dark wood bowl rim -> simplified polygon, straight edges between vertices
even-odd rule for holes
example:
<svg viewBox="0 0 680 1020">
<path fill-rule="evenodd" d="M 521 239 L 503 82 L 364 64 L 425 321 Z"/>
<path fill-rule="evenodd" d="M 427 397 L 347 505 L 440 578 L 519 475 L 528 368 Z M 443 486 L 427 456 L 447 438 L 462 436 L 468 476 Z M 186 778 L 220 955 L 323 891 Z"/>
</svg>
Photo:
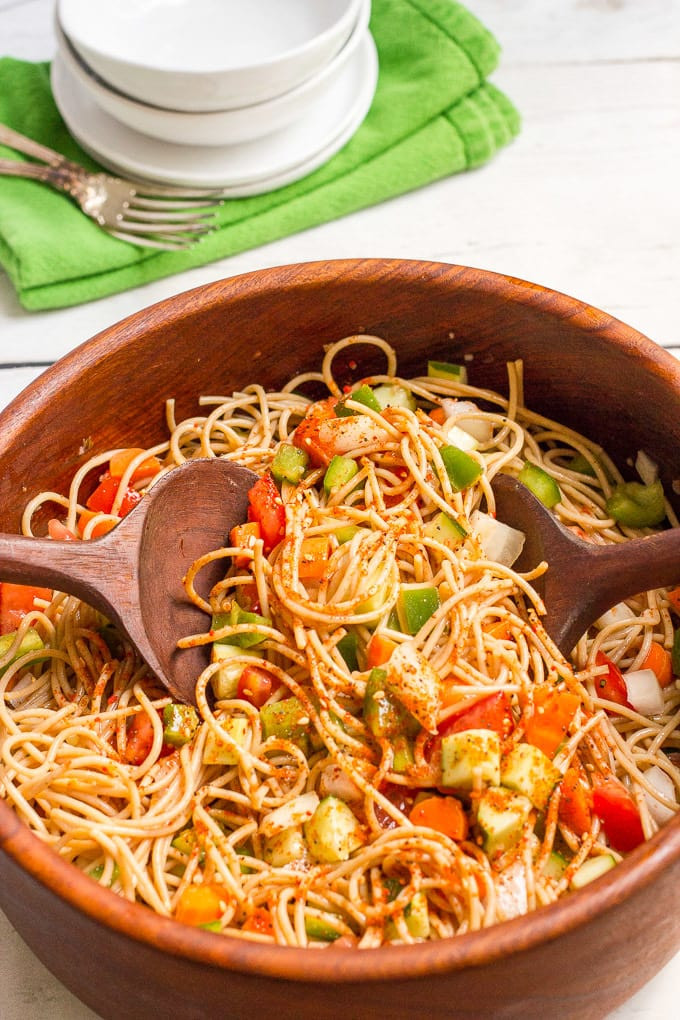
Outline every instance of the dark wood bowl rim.
<svg viewBox="0 0 680 1020">
<path fill-rule="evenodd" d="M 118 897 L 57 856 L 21 822 L 6 802 L 0 802 L 0 848 L 25 872 L 81 913 L 130 939 L 182 958 L 223 969 L 299 982 L 335 983 L 413 979 L 482 966 L 553 940 L 588 923 L 589 919 L 612 909 L 652 884 L 661 873 L 680 859 L 680 816 L 595 884 L 595 888 L 574 892 L 555 904 L 485 930 L 435 942 L 389 947 L 371 953 L 333 948 L 317 951 L 257 944 L 188 927 Z M 233 286 L 250 295 L 299 283 L 315 286 L 342 276 L 397 273 L 410 279 L 442 275 L 462 286 L 480 291 L 491 290 L 508 302 L 532 305 L 550 302 L 551 317 L 574 320 L 603 338 L 632 349 L 644 360 L 646 369 L 667 375 L 680 394 L 680 366 L 670 354 L 624 323 L 572 297 L 526 281 L 482 270 L 418 260 L 348 259 L 266 269 L 223 280 L 176 295 L 132 315 L 77 347 L 26 388 L 0 416 L 4 441 L 10 444 L 26 425 L 26 411 L 34 399 L 41 403 L 60 387 L 71 384 L 85 349 L 103 359 L 113 347 L 144 331 L 149 321 L 178 322 L 201 306 L 219 304 Z"/>
</svg>

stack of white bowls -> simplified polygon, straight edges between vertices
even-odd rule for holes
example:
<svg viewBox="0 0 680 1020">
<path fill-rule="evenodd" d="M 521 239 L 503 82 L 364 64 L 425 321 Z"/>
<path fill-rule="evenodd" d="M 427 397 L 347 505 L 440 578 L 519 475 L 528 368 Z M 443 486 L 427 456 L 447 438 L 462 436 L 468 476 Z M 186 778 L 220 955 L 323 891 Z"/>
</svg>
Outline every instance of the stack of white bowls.
<svg viewBox="0 0 680 1020">
<path fill-rule="evenodd" d="M 309 174 L 333 156 L 356 132 L 372 104 L 378 76 L 377 52 L 369 30 L 370 0 L 75 0 L 58 0 L 56 11 L 57 52 L 52 65 L 51 82 L 55 101 L 70 131 L 86 151 L 115 172 L 164 183 L 213 188 L 235 197 L 270 191 Z"/>
</svg>

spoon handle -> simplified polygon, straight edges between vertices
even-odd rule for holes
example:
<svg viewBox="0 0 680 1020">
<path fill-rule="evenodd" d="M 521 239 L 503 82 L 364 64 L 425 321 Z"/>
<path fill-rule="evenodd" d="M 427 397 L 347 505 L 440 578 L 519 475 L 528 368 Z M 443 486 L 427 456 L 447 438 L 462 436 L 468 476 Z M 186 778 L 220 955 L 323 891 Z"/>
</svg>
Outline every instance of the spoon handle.
<svg viewBox="0 0 680 1020">
<path fill-rule="evenodd" d="M 680 527 L 614 545 L 597 546 L 590 562 L 597 571 L 597 586 L 601 599 L 610 605 L 640 592 L 673 585 L 680 582 Z"/>
</svg>

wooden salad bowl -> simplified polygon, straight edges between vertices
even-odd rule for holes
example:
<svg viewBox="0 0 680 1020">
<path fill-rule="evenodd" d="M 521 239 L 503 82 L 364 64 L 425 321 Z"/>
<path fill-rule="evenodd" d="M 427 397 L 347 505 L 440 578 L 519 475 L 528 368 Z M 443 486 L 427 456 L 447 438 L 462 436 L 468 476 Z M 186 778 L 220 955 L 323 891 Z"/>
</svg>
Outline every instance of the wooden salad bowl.
<svg viewBox="0 0 680 1020">
<path fill-rule="evenodd" d="M 304 368 L 318 368 L 324 344 L 361 331 L 381 335 L 397 348 L 401 373 L 424 374 L 427 358 L 458 361 L 466 357 L 471 382 L 507 392 L 506 360 L 524 359 L 526 404 L 582 431 L 604 444 L 623 468 L 641 447 L 659 462 L 667 493 L 680 475 L 680 363 L 629 326 L 577 300 L 524 281 L 458 266 L 403 260 L 345 260 L 272 268 L 200 287 L 139 312 L 86 342 L 42 375 L 0 415 L 0 531 L 16 531 L 28 496 L 44 488 L 62 490 L 89 452 L 122 445 L 148 446 L 164 438 L 164 400 L 176 397 L 178 419 L 195 412 L 200 393 L 225 394 L 252 381 L 275 387 Z M 411 1017 L 601 1017 L 632 995 L 667 962 L 680 945 L 680 818 L 674 821 L 605 876 L 554 905 L 486 930 L 438 942 L 362 951 L 333 948 L 315 951 L 255 944 L 187 927 L 119 898 L 61 860 L 20 822 L 7 804 L 0 804 L 0 906 L 31 949 L 74 994 L 105 1018 L 163 1016 L 197 1018 L 265 1016 L 359 1020 Z"/>
</svg>

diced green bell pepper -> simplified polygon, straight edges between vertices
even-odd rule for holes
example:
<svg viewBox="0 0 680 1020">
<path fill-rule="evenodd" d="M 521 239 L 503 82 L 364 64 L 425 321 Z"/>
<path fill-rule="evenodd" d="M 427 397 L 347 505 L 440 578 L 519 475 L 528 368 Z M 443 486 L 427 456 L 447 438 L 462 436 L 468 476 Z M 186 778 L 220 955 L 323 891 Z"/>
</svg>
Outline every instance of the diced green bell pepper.
<svg viewBox="0 0 680 1020">
<path fill-rule="evenodd" d="M 649 485 L 633 481 L 617 485 L 606 502 L 607 513 L 621 525 L 632 528 L 652 527 L 661 523 L 666 515 L 662 482 L 658 480 Z"/>
<path fill-rule="evenodd" d="M 277 482 L 287 481 L 293 484 L 297 484 L 304 474 L 309 460 L 308 454 L 303 449 L 284 443 L 278 448 L 271 465 L 271 473 Z"/>
<path fill-rule="evenodd" d="M 248 624 L 271 626 L 271 619 L 245 610 L 234 601 L 228 614 L 224 613 L 214 614 L 212 620 L 212 630 L 216 631 L 228 625 L 233 626 Z M 220 639 L 216 643 L 222 643 L 245 648 L 256 646 L 265 640 L 265 635 L 257 631 L 234 634 Z"/>
<path fill-rule="evenodd" d="M 312 725 L 307 711 L 303 705 L 295 696 L 274 703 L 264 705 L 260 710 L 260 717 L 264 738 L 273 737 L 290 740 L 298 745 L 306 753 L 308 749 Z"/>
<path fill-rule="evenodd" d="M 427 586 L 425 587 L 402 587 L 397 598 L 397 611 L 401 630 L 407 634 L 416 634 L 429 619 L 440 605 L 438 590 L 434 587 Z"/>
<path fill-rule="evenodd" d="M 165 705 L 163 711 L 164 732 L 163 734 L 164 742 L 174 747 L 180 747 L 189 742 L 192 738 L 199 724 L 199 718 L 195 708 L 191 705 L 176 703 Z"/>
<path fill-rule="evenodd" d="M 466 530 L 452 517 L 441 510 L 430 520 L 425 525 L 423 529 L 425 536 L 441 543 L 451 548 L 456 547 L 467 535 Z"/>
<path fill-rule="evenodd" d="M 352 540 L 356 534 L 365 529 L 361 529 L 359 526 L 350 524 L 342 527 L 335 531 L 335 535 L 339 544 L 342 545 Z"/>
<path fill-rule="evenodd" d="M 372 669 L 366 684 L 363 707 L 363 718 L 369 730 L 375 737 L 396 737 L 406 735 L 414 735 L 420 727 L 417 721 L 405 707 L 385 686 L 387 672 L 380 668 Z"/>
<path fill-rule="evenodd" d="M 539 466 L 527 461 L 519 472 L 518 480 L 528 488 L 539 501 L 549 509 L 561 501 L 562 496 L 560 488 L 555 479 Z"/>
<path fill-rule="evenodd" d="M 341 936 L 341 931 L 336 928 L 329 922 L 317 917 L 311 916 L 305 916 L 305 928 L 306 934 L 309 938 L 320 941 L 333 942 Z"/>
<path fill-rule="evenodd" d="M 579 453 L 575 455 L 569 463 L 568 466 L 570 470 L 593 477 L 596 477 L 596 473 L 591 462 L 586 457 Z"/>
<path fill-rule="evenodd" d="M 398 735 L 393 738 L 392 744 L 393 748 L 393 761 L 392 768 L 395 773 L 404 774 L 415 762 L 413 750 L 411 743 L 407 737 L 403 735 Z"/>
<path fill-rule="evenodd" d="M 459 382 L 463 384 L 467 383 L 467 371 L 465 366 L 452 363 L 430 360 L 428 363 L 428 377 L 433 378 L 437 378 L 450 379 Z"/>
<path fill-rule="evenodd" d="M 455 446 L 449 445 L 442 447 L 439 451 L 452 487 L 454 491 L 459 492 L 467 488 L 477 480 L 482 473 L 482 467 L 479 462 L 464 451 Z"/>
<path fill-rule="evenodd" d="M 355 631 L 349 631 L 338 641 L 336 646 L 350 671 L 354 671 L 359 669 L 358 659 L 357 655 L 358 651 L 358 637 Z"/>
<path fill-rule="evenodd" d="M 342 400 L 335 405 L 335 412 L 338 417 L 346 417 L 359 413 L 347 407 L 345 401 L 348 399 L 357 402 L 378 413 L 382 410 L 381 406 L 373 391 L 367 384 L 363 384 L 355 390 L 350 393 Z"/>
<path fill-rule="evenodd" d="M 357 474 L 359 469 L 356 461 L 352 458 L 341 455 L 335 455 L 331 460 L 325 473 L 323 483 L 326 493 L 330 494 L 334 490 L 346 484 Z"/>
</svg>

